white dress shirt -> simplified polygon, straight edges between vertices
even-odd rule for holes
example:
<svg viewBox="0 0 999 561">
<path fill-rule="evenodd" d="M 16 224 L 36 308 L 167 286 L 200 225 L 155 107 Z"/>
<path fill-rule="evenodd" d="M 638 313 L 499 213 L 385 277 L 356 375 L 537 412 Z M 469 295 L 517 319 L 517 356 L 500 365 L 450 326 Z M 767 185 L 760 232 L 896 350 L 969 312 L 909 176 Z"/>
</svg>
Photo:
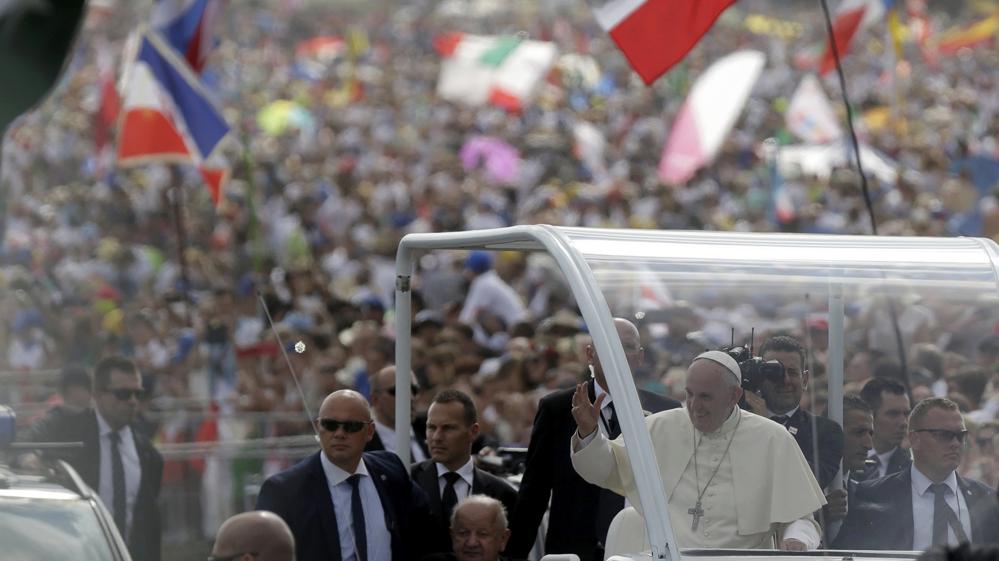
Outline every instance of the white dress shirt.
<svg viewBox="0 0 999 561">
<path fill-rule="evenodd" d="M 121 456 L 125 479 L 126 501 L 126 531 L 123 537 L 127 540 L 132 528 L 133 514 L 141 478 L 141 468 L 132 430 L 127 426 L 119 430 L 120 440 L 118 448 Z M 110 513 L 114 516 L 114 493 L 111 452 L 112 448 L 111 435 L 113 431 L 99 411 L 95 409 L 99 432 L 100 453 L 99 464 L 99 495 Z"/>
<path fill-rule="evenodd" d="M 460 476 L 459 480 L 455 482 L 454 487 L 457 499 L 459 502 L 464 498 L 470 495 L 472 487 L 474 475 L 474 465 L 472 457 L 460 468 L 456 472 Z M 438 475 L 439 492 L 441 497 L 443 497 L 444 489 L 447 482 L 444 475 L 450 471 L 441 463 L 435 462 Z"/>
<path fill-rule="evenodd" d="M 396 437 L 394 428 L 383 424 L 375 419 L 375 427 L 381 441 L 386 451 L 396 452 Z M 411 444 L 411 463 L 416 463 L 428 459 L 422 448 L 419 445 L 415 437 L 415 433 L 411 429 L 411 436 L 410 440 Z"/>
<path fill-rule="evenodd" d="M 385 516 L 380 497 L 363 460 L 358 465 L 355 473 L 362 475 L 359 486 L 365 522 L 365 534 L 367 545 L 367 561 L 392 561 L 391 536 L 385 522 Z M 320 459 L 332 499 L 340 545 L 341 561 L 357 561 L 351 505 L 352 497 L 352 487 L 347 478 L 353 475 L 331 463 L 324 453 L 320 453 Z"/>
<path fill-rule="evenodd" d="M 935 495 L 928 489 L 933 482 L 916 468 L 914 464 L 910 467 L 912 480 L 913 530 L 913 549 L 922 551 L 932 546 Z M 957 516 L 967 536 L 971 538 L 971 527 L 970 514 L 966 503 L 958 485 L 955 473 L 951 473 L 942 483 L 950 488 L 951 492 L 945 495 L 947 503 Z M 952 528 L 948 524 L 948 545 L 955 545 L 959 543 Z"/>
</svg>

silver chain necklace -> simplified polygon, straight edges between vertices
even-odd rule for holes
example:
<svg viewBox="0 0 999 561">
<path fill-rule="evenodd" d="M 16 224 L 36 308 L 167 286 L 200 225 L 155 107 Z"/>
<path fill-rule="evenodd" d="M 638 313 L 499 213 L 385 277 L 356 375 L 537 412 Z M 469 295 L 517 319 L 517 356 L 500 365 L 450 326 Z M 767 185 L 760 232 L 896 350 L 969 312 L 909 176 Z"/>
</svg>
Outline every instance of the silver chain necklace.
<svg viewBox="0 0 999 561">
<path fill-rule="evenodd" d="M 739 416 L 722 456 L 703 489 L 700 489 L 697 453 L 699 446 L 703 439 L 697 440 L 697 433 L 694 429 L 694 434 L 696 443 L 694 453 L 695 481 L 695 490 L 698 492 L 695 505 L 686 512 L 692 516 L 692 520 L 691 531 L 697 531 L 700 519 L 704 515 L 704 511 L 702 507 L 702 498 L 713 480 L 717 474 L 729 451 L 737 431 L 741 422 L 741 412 L 736 412 Z"/>
</svg>

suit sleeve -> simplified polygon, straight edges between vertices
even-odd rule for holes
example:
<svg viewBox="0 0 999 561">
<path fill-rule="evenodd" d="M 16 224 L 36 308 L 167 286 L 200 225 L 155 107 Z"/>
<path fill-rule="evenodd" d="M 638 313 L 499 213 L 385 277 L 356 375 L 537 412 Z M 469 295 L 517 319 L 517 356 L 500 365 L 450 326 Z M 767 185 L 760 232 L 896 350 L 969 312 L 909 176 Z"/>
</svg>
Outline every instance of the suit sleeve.
<svg viewBox="0 0 999 561">
<path fill-rule="evenodd" d="M 529 443 L 524 472 L 517 495 L 515 508 L 511 517 L 511 536 L 506 551 L 509 557 L 525 560 L 534 545 L 542 518 L 548 507 L 553 485 L 552 463 L 550 453 L 559 447 L 554 439 L 552 407 L 550 401 L 543 399 L 535 418 Z"/>
<path fill-rule="evenodd" d="M 262 485 L 259 492 L 254 510 L 265 510 L 277 514 L 287 521 L 288 519 L 284 510 L 284 504 L 281 500 L 282 492 L 278 487 L 273 478 L 268 478 Z"/>
<path fill-rule="evenodd" d="M 831 421 L 825 424 L 825 429 L 820 431 L 820 440 L 818 444 L 819 459 L 817 459 L 819 476 L 819 484 L 824 490 L 832 482 L 839 470 L 843 451 L 843 435 L 842 428 L 836 423 Z"/>
<path fill-rule="evenodd" d="M 405 540 L 410 544 L 411 559 L 420 559 L 426 555 L 433 553 L 436 545 L 432 538 L 436 533 L 427 495 L 415 480 L 409 479 L 409 483 L 411 499 L 409 506 L 409 524 L 407 528 L 408 535 Z"/>
</svg>

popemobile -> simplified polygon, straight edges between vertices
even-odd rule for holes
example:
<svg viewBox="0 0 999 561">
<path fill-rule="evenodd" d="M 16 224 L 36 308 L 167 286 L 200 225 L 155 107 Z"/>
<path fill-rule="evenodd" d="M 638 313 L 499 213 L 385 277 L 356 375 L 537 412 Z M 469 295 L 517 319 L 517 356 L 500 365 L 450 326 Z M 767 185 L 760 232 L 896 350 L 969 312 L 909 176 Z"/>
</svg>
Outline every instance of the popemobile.
<svg viewBox="0 0 999 561">
<path fill-rule="evenodd" d="M 616 561 L 695 557 L 704 559 L 818 557 L 913 559 L 922 552 L 921 537 L 909 535 L 906 546 L 877 551 L 829 545 L 869 543 L 867 532 L 890 532 L 904 512 L 887 513 L 881 529 L 825 519 L 827 498 L 852 493 L 861 471 L 873 462 L 842 433 L 844 394 L 858 391 L 852 361 L 877 354 L 899 363 L 901 379 L 933 385 L 933 380 L 913 379 L 912 349 L 925 342 L 973 360 L 979 343 L 999 326 L 999 246 L 987 239 L 811 235 L 594 229 L 527 225 L 491 230 L 406 235 L 399 244 L 396 262 L 396 388 L 410 388 L 411 290 L 421 282 L 415 266 L 424 255 L 478 250 L 544 253 L 564 278 L 599 357 L 622 436 L 610 440 L 602 407 L 580 389 L 573 397 L 573 412 L 578 428 L 571 442 L 573 467 L 585 480 L 625 496 L 627 506 L 612 519 L 602 555 Z M 666 341 L 672 360 L 651 376 L 644 370 L 634 376 L 620 334 L 620 319 L 640 327 L 644 344 Z M 653 414 L 643 411 L 639 392 L 671 393 L 684 407 Z M 997 541 L 998 528 L 983 530 L 967 518 L 976 499 L 969 496 L 958 502 L 971 542 Z M 411 394 L 401 391 L 396 400 L 396 435 L 409 438 Z M 767 340 L 779 333 L 795 333 L 800 349 L 781 339 Z M 827 442 L 834 455 L 816 445 L 801 447 L 806 441 Z M 918 441 L 940 435 L 919 435 L 902 445 L 917 447 Z M 395 446 L 406 463 L 409 446 L 401 441 Z M 782 381 L 799 392 L 788 401 Z M 794 415 L 805 415 L 806 424 L 793 425 Z M 548 555 L 552 559 L 572 559 L 571 555 Z"/>
</svg>

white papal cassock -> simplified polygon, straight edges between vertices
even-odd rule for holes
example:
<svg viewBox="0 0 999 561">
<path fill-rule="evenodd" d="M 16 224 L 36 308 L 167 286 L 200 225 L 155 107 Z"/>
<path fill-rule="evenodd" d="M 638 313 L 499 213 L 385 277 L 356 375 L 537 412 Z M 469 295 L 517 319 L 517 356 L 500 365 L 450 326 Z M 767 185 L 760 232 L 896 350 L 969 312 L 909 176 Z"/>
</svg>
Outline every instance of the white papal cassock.
<svg viewBox="0 0 999 561">
<path fill-rule="evenodd" d="M 737 407 L 716 433 L 702 433 L 694 428 L 684 407 L 655 414 L 646 418 L 667 497 L 670 519 L 680 548 L 773 548 L 782 538 L 796 538 L 811 549 L 818 547 L 820 531 L 812 516 L 826 501 L 795 440 L 783 426 Z M 577 472 L 587 481 L 624 495 L 638 511 L 642 510 L 628 457 L 621 436 L 612 442 L 599 430 L 582 441 L 575 432 L 572 438 L 572 463 Z M 687 511 L 697 504 L 698 489 L 703 489 L 717 466 L 719 470 L 701 498 L 702 515 L 695 531 L 692 527 L 693 516 Z M 697 442 L 697 474 L 695 478 L 694 449 Z M 734 432 L 729 454 L 724 453 Z"/>
</svg>

